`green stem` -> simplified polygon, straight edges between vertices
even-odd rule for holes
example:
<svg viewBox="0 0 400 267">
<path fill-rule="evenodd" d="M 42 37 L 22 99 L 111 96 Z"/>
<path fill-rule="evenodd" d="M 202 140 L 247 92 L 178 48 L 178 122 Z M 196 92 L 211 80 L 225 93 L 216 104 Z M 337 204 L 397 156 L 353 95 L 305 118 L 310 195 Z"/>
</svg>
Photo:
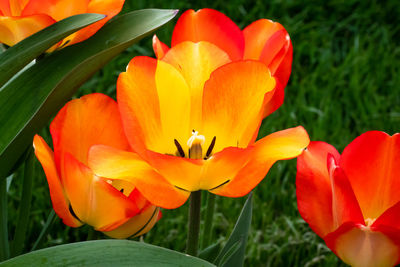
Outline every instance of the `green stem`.
<svg viewBox="0 0 400 267">
<path fill-rule="evenodd" d="M 216 195 L 208 192 L 207 200 L 207 204 L 206 215 L 204 224 L 202 244 L 202 249 L 206 248 L 210 243 L 212 235 L 212 226 L 215 208 L 215 203 Z"/>
<path fill-rule="evenodd" d="M 11 248 L 11 256 L 14 257 L 21 254 L 23 250 L 28 226 L 29 222 L 29 218 L 31 206 L 32 194 L 32 184 L 33 182 L 35 158 L 32 147 L 26 153 L 27 157 L 24 168 L 23 177 L 23 184 L 21 200 L 19 207 L 19 212 L 18 219 L 15 231 L 14 238 Z"/>
<path fill-rule="evenodd" d="M 6 185 L 7 183 L 5 178 L 4 177 L 0 177 L 0 262 L 8 259 L 9 257 L 9 250 L 8 231 L 8 227 L 7 223 L 8 219 L 7 208 L 7 194 Z"/>
<path fill-rule="evenodd" d="M 97 234 L 95 230 L 93 229 L 95 228 L 89 227 L 88 232 L 87 241 L 92 240 L 96 240 L 97 238 Z"/>
<path fill-rule="evenodd" d="M 41 243 L 44 237 L 47 233 L 49 231 L 50 227 L 54 220 L 55 216 L 55 211 L 52 209 L 46 221 L 45 225 L 44 225 L 40 234 L 38 238 L 35 242 L 31 250 L 32 251 L 34 251 Z"/>
<path fill-rule="evenodd" d="M 188 229 L 187 246 L 186 250 L 187 254 L 194 256 L 197 256 L 198 252 L 198 245 L 200 225 L 200 219 L 201 197 L 201 191 L 196 191 L 191 193 L 190 199 L 189 216 Z"/>
</svg>

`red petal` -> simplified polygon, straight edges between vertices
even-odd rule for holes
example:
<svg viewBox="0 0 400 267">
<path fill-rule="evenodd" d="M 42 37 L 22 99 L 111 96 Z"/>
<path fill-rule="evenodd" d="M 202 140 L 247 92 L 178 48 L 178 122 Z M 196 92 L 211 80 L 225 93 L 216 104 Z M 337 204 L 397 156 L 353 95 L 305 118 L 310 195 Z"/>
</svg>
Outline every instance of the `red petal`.
<svg viewBox="0 0 400 267">
<path fill-rule="evenodd" d="M 202 9 L 196 12 L 193 10 L 187 10 L 179 19 L 175 27 L 173 32 L 171 46 L 174 46 L 179 43 L 186 41 L 198 42 L 201 41 L 206 41 L 214 44 L 226 52 L 233 61 L 242 59 L 244 51 L 244 39 L 243 34 L 237 25 L 225 15 L 213 9 Z"/>
<path fill-rule="evenodd" d="M 168 52 L 169 48 L 167 45 L 160 41 L 156 35 L 154 35 L 152 41 L 153 50 L 157 58 L 158 59 L 162 59 L 167 52 Z"/>
<path fill-rule="evenodd" d="M 348 177 L 363 213 L 364 217 L 372 219 L 377 218 L 388 209 L 400 201 L 400 178 L 399 180 L 400 171 L 400 135 L 397 134 L 390 136 L 385 133 L 377 131 L 371 131 L 365 133 L 357 138 L 345 148 L 340 164 L 344 171 Z"/>
</svg>

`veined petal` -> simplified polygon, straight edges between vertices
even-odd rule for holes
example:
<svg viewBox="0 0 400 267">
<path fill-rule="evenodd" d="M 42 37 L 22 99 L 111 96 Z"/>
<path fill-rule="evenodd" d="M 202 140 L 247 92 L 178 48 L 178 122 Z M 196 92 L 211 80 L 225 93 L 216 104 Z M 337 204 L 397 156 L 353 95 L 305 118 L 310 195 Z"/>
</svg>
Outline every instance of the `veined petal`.
<svg viewBox="0 0 400 267">
<path fill-rule="evenodd" d="M 170 183 L 163 177 L 159 174 L 148 164 L 139 157 L 136 153 L 128 152 L 105 146 L 100 145 L 91 147 L 89 154 L 89 166 L 97 175 L 113 179 L 120 179 L 132 182 L 144 197 L 157 206 L 170 209 L 179 207 L 186 201 L 190 194 L 191 193 L 177 188 Z"/>
<path fill-rule="evenodd" d="M 233 61 L 242 59 L 244 51 L 244 39 L 243 34 L 237 25 L 225 15 L 213 9 L 201 9 L 196 12 L 193 10 L 188 10 L 182 14 L 178 20 L 173 32 L 171 44 L 172 47 L 182 42 L 187 41 L 197 42 L 206 41 L 214 44 L 226 52 Z"/>
<path fill-rule="evenodd" d="M 262 117 L 265 118 L 266 117 L 275 111 L 283 104 L 284 98 L 284 86 L 278 81 L 280 80 L 276 80 L 276 85 L 273 91 L 269 92 L 264 99 L 263 108 L 264 108 L 263 115 Z M 267 95 L 270 94 L 272 95 Z"/>
<path fill-rule="evenodd" d="M 0 15 L 3 16 L 20 16 L 22 11 L 26 5 L 29 0 L 0 0 Z"/>
<path fill-rule="evenodd" d="M 113 238 L 123 239 L 123 238 L 140 236 L 148 232 L 155 224 L 158 220 L 161 212 L 159 208 L 155 206 L 148 206 L 144 211 L 137 215 L 133 217 L 128 221 L 122 225 L 112 231 L 104 232 L 103 233 Z"/>
<path fill-rule="evenodd" d="M 388 209 L 379 217 L 376 220 L 372 225 L 371 228 L 376 229 L 374 228 L 378 228 L 382 226 L 387 226 L 397 230 L 399 233 L 399 237 L 400 235 L 400 223 L 399 225 L 400 217 L 400 201 Z M 400 239 L 398 239 L 399 244 L 400 243 Z"/>
<path fill-rule="evenodd" d="M 158 59 L 162 59 L 167 52 L 168 52 L 169 48 L 167 45 L 160 41 L 156 35 L 154 35 L 152 39 L 152 42 L 153 50 L 157 58 Z"/>
<path fill-rule="evenodd" d="M 53 153 L 41 136 L 35 135 L 33 144 L 34 146 L 36 156 L 40 162 L 45 172 L 49 187 L 50 195 L 52 201 L 53 207 L 56 213 L 63 221 L 63 223 L 71 227 L 77 227 L 83 224 L 75 218 L 71 213 L 69 209 L 69 202 L 65 195 L 64 190 L 61 184 L 60 178 L 55 165 Z"/>
<path fill-rule="evenodd" d="M 263 112 L 264 95 L 274 89 L 275 85 L 275 81 L 271 76 L 269 71 L 265 64 L 255 61 L 239 61 L 224 65 L 213 72 L 209 80 L 205 83 L 203 95 L 203 129 L 200 133 L 206 137 L 206 146 L 207 148 L 215 135 L 217 139 L 214 150 L 216 152 L 221 151 L 223 148 L 231 146 L 236 147 L 247 147 L 252 140 L 261 123 Z"/>
<path fill-rule="evenodd" d="M 30 0 L 25 7 L 22 13 L 22 16 L 32 15 L 39 14 L 45 14 L 51 16 L 54 20 L 59 21 L 70 16 L 84 13 L 88 13 L 87 12 L 88 5 L 90 0 Z"/>
<path fill-rule="evenodd" d="M 201 122 L 202 114 L 201 114 L 204 83 L 209 79 L 212 72 L 219 67 L 230 62 L 229 56 L 222 50 L 213 44 L 203 41 L 196 43 L 185 41 L 174 46 L 164 56 L 163 60 L 176 68 L 183 76 L 189 86 L 191 99 L 191 127 L 189 128 L 197 129 L 201 126 Z"/>
<path fill-rule="evenodd" d="M 190 116 L 190 94 L 188 85 L 181 74 L 172 66 L 162 61 L 157 61 L 148 57 L 136 57 L 128 65 L 127 72 L 120 74 L 117 85 L 117 96 L 121 114 L 126 134 L 131 145 L 138 153 L 144 156 L 146 148 L 157 152 L 164 153 L 175 154 L 176 150 L 174 139 L 177 139 L 181 144 L 185 144 L 191 134 L 189 126 Z"/>
<path fill-rule="evenodd" d="M 344 224 L 336 231 L 327 235 L 324 239 L 328 247 L 346 263 L 352 266 L 359 267 L 389 266 L 393 266 L 398 263 L 400 254 L 399 247 L 395 244 L 384 234 L 380 232 L 374 231 L 362 225 L 350 222 L 345 224 Z"/>
<path fill-rule="evenodd" d="M 67 152 L 73 155 L 79 161 L 86 164 L 89 149 L 92 145 L 101 144 L 112 146 L 121 149 L 129 149 L 129 144 L 125 136 L 117 104 L 113 99 L 103 94 L 95 93 L 70 101 L 62 108 L 53 121 L 50 126 L 50 130 L 52 135 L 55 153 L 55 158 L 57 166 L 61 166 L 62 156 Z"/>
<path fill-rule="evenodd" d="M 296 187 L 297 203 L 299 211 L 302 217 L 310 226 L 315 233 L 321 237 L 323 237 L 334 230 L 332 208 L 332 188 L 327 164 L 328 154 L 332 155 L 336 161 L 339 161 L 340 155 L 334 147 L 324 142 L 314 141 L 309 144 L 307 148 L 297 159 L 297 168 Z"/>
<path fill-rule="evenodd" d="M 373 219 L 377 218 L 386 210 L 400 201 L 400 179 L 398 179 L 400 174 L 400 165 L 397 163 L 400 162 L 400 134 L 390 136 L 385 133 L 377 131 L 371 131 L 365 133 L 357 138 L 344 149 L 340 164 L 348 177 L 363 213 L 364 217 Z"/>
<path fill-rule="evenodd" d="M 48 26 L 56 22 L 50 16 L 43 14 L 28 16 L 20 17 L 0 17 L 0 43 L 3 43 L 7 45 L 12 46 L 24 39 Z"/>
<path fill-rule="evenodd" d="M 214 194 L 230 197 L 238 197 L 246 195 L 250 191 L 263 179 L 273 164 L 278 160 L 290 159 L 300 155 L 310 142 L 307 133 L 303 127 L 299 126 L 299 127 L 287 129 L 282 131 L 276 132 L 263 138 L 255 143 L 255 147 L 249 161 L 230 182 L 214 190 L 209 190 Z"/>
<path fill-rule="evenodd" d="M 102 231 L 109 231 L 114 229 L 126 222 L 132 217 L 138 213 L 138 209 L 134 202 L 130 201 L 124 194 L 120 192 L 102 178 L 97 176 L 87 167 L 78 161 L 70 154 L 66 153 L 64 164 L 64 170 L 65 176 L 62 177 L 65 190 L 71 203 L 72 208 L 79 219 L 84 222 L 92 226 L 97 230 Z"/>
</svg>

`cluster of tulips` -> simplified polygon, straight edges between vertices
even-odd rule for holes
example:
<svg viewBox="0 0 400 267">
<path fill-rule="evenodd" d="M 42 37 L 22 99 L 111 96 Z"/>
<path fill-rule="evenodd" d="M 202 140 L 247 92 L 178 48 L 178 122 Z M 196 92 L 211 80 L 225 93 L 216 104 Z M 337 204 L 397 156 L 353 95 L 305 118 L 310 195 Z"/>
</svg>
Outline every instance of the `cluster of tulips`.
<svg viewBox="0 0 400 267">
<path fill-rule="evenodd" d="M 400 262 L 400 137 L 377 131 L 366 132 L 350 143 L 340 155 L 335 148 L 324 142 L 310 141 L 306 130 L 300 126 L 276 132 L 256 141 L 258 131 L 263 119 L 280 107 L 284 99 L 284 89 L 290 76 L 293 50 L 289 35 L 281 24 L 265 19 L 257 20 L 242 30 L 224 14 L 212 9 L 203 9 L 198 11 L 188 10 L 181 15 L 174 29 L 170 48 L 153 36 L 153 47 L 156 58 L 141 56 L 133 58 L 117 81 L 117 101 L 103 94 L 95 93 L 70 101 L 61 109 L 50 125 L 53 147 L 53 151 L 40 136 L 36 135 L 33 143 L 36 155 L 43 167 L 47 178 L 54 210 L 67 226 L 76 227 L 87 224 L 111 237 L 122 238 L 142 235 L 151 229 L 161 217 L 160 208 L 173 209 L 183 205 L 192 193 L 202 190 L 225 197 L 240 197 L 249 193 L 265 176 L 275 161 L 297 158 L 296 192 L 299 212 L 315 233 L 323 238 L 329 248 L 346 263 L 356 266 L 392 266 Z M 89 37 L 109 19 L 120 11 L 124 1 L 73 1 L 77 5 L 68 10 L 62 7 L 67 1 L 7 1 L 0 1 L 0 42 L 11 46 L 33 33 L 64 17 L 85 12 L 104 13 L 106 18 L 66 38 L 52 49 L 59 49 Z"/>
</svg>

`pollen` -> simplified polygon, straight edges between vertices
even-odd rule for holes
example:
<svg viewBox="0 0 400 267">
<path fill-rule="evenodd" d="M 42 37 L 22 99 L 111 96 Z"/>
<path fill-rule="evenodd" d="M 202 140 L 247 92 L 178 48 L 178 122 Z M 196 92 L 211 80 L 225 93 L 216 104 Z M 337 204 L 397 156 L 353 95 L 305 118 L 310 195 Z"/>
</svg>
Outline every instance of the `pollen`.
<svg viewBox="0 0 400 267">
<path fill-rule="evenodd" d="M 189 148 L 189 158 L 194 159 L 201 159 L 202 157 L 202 146 L 205 142 L 205 138 L 203 135 L 199 135 L 198 131 L 193 130 L 192 132 L 192 136 L 188 139 L 187 144 Z"/>
</svg>

